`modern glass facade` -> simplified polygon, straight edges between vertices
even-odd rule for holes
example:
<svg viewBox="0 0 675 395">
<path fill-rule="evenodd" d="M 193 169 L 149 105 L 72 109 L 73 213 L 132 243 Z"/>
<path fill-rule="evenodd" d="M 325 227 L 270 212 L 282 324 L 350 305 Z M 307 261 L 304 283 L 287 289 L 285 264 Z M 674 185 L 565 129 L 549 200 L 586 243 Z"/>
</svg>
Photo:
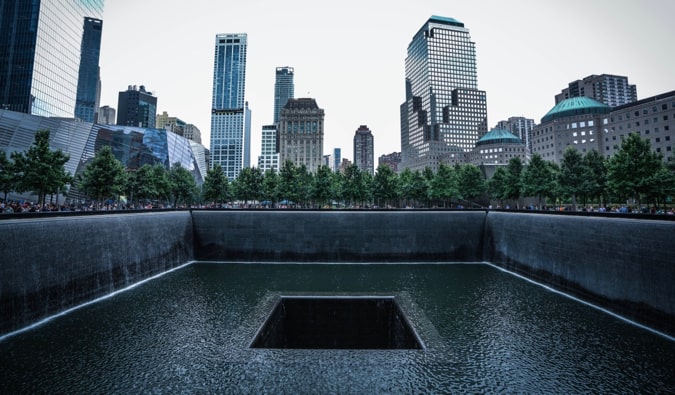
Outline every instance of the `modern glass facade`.
<svg viewBox="0 0 675 395">
<path fill-rule="evenodd" d="M 100 50 L 103 23 L 100 19 L 85 17 L 84 22 L 81 46 L 81 52 L 75 111 L 75 117 L 88 122 L 98 122 L 98 113 L 100 102 L 100 70 L 99 66 Z"/>
<path fill-rule="evenodd" d="M 55 150 L 61 150 L 71 156 L 64 169 L 74 175 L 81 174 L 98 151 L 105 146 L 111 146 L 116 158 L 122 162 L 127 169 L 134 170 L 146 164 L 153 165 L 159 163 L 168 168 L 178 161 L 183 167 L 191 171 L 197 183 L 201 184 L 206 173 L 205 150 L 203 146 L 171 132 L 165 130 L 115 125 L 96 124 L 69 119 L 42 117 L 0 109 L 0 150 L 5 152 L 8 156 L 13 152 L 24 152 L 33 144 L 36 130 L 50 130 L 50 147 Z M 85 198 L 74 186 L 68 195 L 72 198 Z M 30 195 L 18 196 L 30 200 Z M 18 197 L 9 195 L 10 199 Z"/>
<path fill-rule="evenodd" d="M 279 120 L 280 113 L 283 108 L 289 99 L 294 98 L 294 68 L 286 66 L 276 68 L 275 88 L 274 97 L 274 123 L 276 124 Z"/>
<path fill-rule="evenodd" d="M 408 54 L 405 61 L 406 100 L 401 106 L 401 123 L 402 167 L 420 170 L 429 167 L 436 171 L 445 153 L 459 149 L 463 151 L 470 151 L 479 137 L 487 133 L 487 108 L 485 92 L 478 90 L 475 45 L 463 23 L 451 18 L 432 16 L 415 35 L 408 47 Z"/>
<path fill-rule="evenodd" d="M 0 2 L 0 108 L 43 116 L 73 117 L 76 100 L 83 33 L 82 22 L 84 17 L 102 18 L 104 0 L 69 1 L 7 0 Z"/>
<path fill-rule="evenodd" d="M 235 180 L 243 167 L 250 165 L 250 111 L 245 100 L 245 85 L 247 42 L 247 34 L 243 33 L 236 34 L 216 34 L 213 83 L 210 147 L 211 159 L 211 165 L 219 164 L 223 169 L 226 176 L 231 180 Z"/>
</svg>

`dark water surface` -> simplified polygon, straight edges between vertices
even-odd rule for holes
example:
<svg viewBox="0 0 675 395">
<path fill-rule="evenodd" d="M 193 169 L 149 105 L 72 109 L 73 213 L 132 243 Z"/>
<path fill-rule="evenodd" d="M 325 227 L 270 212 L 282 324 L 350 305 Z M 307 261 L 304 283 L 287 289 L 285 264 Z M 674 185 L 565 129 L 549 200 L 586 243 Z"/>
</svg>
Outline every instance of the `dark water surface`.
<svg viewBox="0 0 675 395">
<path fill-rule="evenodd" d="M 253 394 L 276 393 L 302 394 L 441 393 L 675 393 L 675 341 L 648 331 L 485 264 L 374 264 L 370 265 L 194 263 L 129 290 L 54 319 L 31 330 L 11 336 L 0 342 L 0 393 L 224 393 Z M 426 345 L 426 350 L 300 350 L 254 349 L 248 348 L 275 295 L 284 294 L 399 294 L 413 312 L 410 318 Z"/>
</svg>

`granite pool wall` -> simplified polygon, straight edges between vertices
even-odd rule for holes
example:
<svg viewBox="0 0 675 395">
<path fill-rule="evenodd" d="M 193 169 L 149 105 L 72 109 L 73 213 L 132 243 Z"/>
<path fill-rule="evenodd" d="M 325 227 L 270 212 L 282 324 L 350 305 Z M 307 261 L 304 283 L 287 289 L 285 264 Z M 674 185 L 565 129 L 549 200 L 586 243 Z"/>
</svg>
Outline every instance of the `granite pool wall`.
<svg viewBox="0 0 675 395">
<path fill-rule="evenodd" d="M 672 243 L 675 238 L 675 221 L 605 216 L 566 216 L 524 212 L 469 210 L 332 211 L 290 210 L 193 210 L 76 216 L 9 216 L 0 221 L 0 336 L 24 327 L 55 314 L 194 260 L 269 262 L 488 262 L 598 305 L 616 313 L 668 334 L 675 335 L 675 260 L 672 253 Z"/>
</svg>

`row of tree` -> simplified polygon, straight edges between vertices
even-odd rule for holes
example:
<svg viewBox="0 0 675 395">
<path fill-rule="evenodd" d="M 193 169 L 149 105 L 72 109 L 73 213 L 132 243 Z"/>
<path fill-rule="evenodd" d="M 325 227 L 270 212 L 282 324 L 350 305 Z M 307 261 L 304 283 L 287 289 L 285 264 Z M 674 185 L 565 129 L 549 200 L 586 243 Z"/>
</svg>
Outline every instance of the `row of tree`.
<svg viewBox="0 0 675 395">
<path fill-rule="evenodd" d="M 532 156 L 527 166 L 516 156 L 507 165 L 498 167 L 490 179 L 486 180 L 479 167 L 469 164 L 452 166 L 441 164 L 436 172 L 428 168 L 423 171 L 403 170 L 399 175 L 386 166 L 379 166 L 374 176 L 362 171 L 355 165 L 348 166 L 344 172 L 333 172 L 323 165 L 314 173 L 289 161 L 283 163 L 278 172 L 270 171 L 263 172 L 257 168 L 243 168 L 236 180 L 229 182 L 219 164 L 209 170 L 201 187 L 197 184 L 191 172 L 175 163 L 168 170 L 163 164 L 145 165 L 131 172 L 115 158 L 110 146 L 100 149 L 81 175 L 73 177 L 63 169 L 69 157 L 60 151 L 53 151 L 48 147 L 49 131 L 39 131 L 32 146 L 24 153 L 12 153 L 9 159 L 0 151 L 0 186 L 6 197 L 9 192 L 33 191 L 42 203 L 47 195 L 66 191 L 68 185 L 73 185 L 92 200 L 100 203 L 125 197 L 128 203 L 145 204 L 149 202 L 176 207 L 183 205 L 218 205 L 236 201 L 242 204 L 282 205 L 299 207 L 364 206 L 395 207 L 449 207 L 453 206 L 482 207 L 493 201 L 521 206 L 524 197 L 535 197 L 539 206 L 570 203 L 576 208 L 578 200 L 584 205 L 591 203 L 603 205 L 634 199 L 639 207 L 643 201 L 656 205 L 664 204 L 675 192 L 675 168 L 664 163 L 661 154 L 653 152 L 648 141 L 632 133 L 622 143 L 620 150 L 607 160 L 594 150 L 583 155 L 573 147 L 566 148 L 560 165 L 544 160 L 538 153 Z"/>
</svg>

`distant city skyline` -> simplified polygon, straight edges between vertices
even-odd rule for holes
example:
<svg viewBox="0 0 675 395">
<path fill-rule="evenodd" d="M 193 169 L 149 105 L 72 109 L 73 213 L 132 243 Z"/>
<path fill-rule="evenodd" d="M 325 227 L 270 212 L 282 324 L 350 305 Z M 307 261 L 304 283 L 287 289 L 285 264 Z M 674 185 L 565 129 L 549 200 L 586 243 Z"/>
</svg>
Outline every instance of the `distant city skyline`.
<svg viewBox="0 0 675 395">
<path fill-rule="evenodd" d="M 158 97 L 158 112 L 167 111 L 195 124 L 203 131 L 205 144 L 209 143 L 210 105 L 213 71 L 213 36 L 219 32 L 237 31 L 249 33 L 246 98 L 252 113 L 251 157 L 260 155 L 260 130 L 273 120 L 274 69 L 285 64 L 295 69 L 295 97 L 314 97 L 325 111 L 325 155 L 337 146 L 349 153 L 354 129 L 364 123 L 376 132 L 375 156 L 401 151 L 399 104 L 405 100 L 404 60 L 410 38 L 431 15 L 460 19 L 471 31 L 471 40 L 476 43 L 478 87 L 487 92 L 488 130 L 509 117 L 521 116 L 539 121 L 555 104 L 554 98 L 569 82 L 594 74 L 625 75 L 636 85 L 639 99 L 675 90 L 675 76 L 670 70 L 675 56 L 667 47 L 675 29 L 668 19 L 675 11 L 675 2 L 655 0 L 632 2 L 599 0 L 552 3 L 524 0 L 513 3 L 489 0 L 481 3 L 426 1 L 416 7 L 394 4 L 388 6 L 386 19 L 379 3 L 365 3 L 349 0 L 332 4 L 292 0 L 283 3 L 259 1 L 229 5 L 200 0 L 168 6 L 157 0 L 138 2 L 121 0 L 107 3 L 102 18 L 106 26 L 102 40 L 101 55 L 102 105 L 116 106 L 116 94 L 134 80 L 149 86 Z M 142 36 L 152 37 L 162 51 L 148 50 L 147 46 L 129 44 Z"/>
</svg>

